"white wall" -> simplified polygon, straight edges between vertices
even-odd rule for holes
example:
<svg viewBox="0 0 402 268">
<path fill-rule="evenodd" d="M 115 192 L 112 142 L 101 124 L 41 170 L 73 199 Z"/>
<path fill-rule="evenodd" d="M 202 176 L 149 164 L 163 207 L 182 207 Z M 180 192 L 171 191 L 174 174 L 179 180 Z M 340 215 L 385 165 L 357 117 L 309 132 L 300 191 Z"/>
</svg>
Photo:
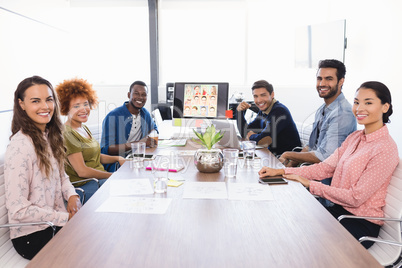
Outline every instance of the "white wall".
<svg viewBox="0 0 402 268">
<path fill-rule="evenodd" d="M 316 69 L 294 69 L 295 28 L 301 26 L 346 19 L 346 35 L 348 42 L 345 58 L 347 72 L 343 91 L 347 98 L 352 104 L 355 91 L 363 82 L 374 80 L 380 81 L 387 85 L 391 92 L 393 100 L 394 113 L 391 117 L 391 123 L 388 125 L 392 136 L 397 143 L 399 150 L 402 151 L 402 123 L 402 102 L 399 77 L 402 59 L 402 19 L 400 12 L 402 8 L 402 1 L 394 0 L 377 1 L 371 0 L 308 0 L 262 1 L 256 0 L 249 3 L 249 28 L 256 29 L 254 34 L 260 38 L 256 39 L 250 36 L 249 40 L 259 40 L 248 45 L 249 50 L 258 51 L 259 57 L 248 63 L 253 70 L 249 72 L 249 86 L 244 86 L 244 92 L 248 100 L 252 98 L 250 87 L 253 81 L 260 79 L 265 79 L 273 83 L 276 93 L 276 97 L 290 109 L 295 120 L 301 122 L 306 121 L 323 102 L 318 96 L 315 87 L 315 80 Z M 237 91 L 242 90 L 236 87 Z"/>
<path fill-rule="evenodd" d="M 9 142 L 9 138 L 11 134 L 11 128 L 12 112 L 10 111 L 6 112 L 2 111 L 4 112 L 0 112 L 0 123 L 3 127 L 3 129 L 0 133 L 0 163 L 4 163 L 4 156 L 7 146 Z"/>
</svg>

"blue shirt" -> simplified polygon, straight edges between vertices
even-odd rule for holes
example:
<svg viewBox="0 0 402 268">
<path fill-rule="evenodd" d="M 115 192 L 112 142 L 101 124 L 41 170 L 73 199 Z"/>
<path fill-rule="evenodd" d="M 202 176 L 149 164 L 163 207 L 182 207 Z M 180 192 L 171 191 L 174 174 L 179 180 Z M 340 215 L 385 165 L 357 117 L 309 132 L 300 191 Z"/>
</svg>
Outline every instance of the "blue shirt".
<svg viewBox="0 0 402 268">
<path fill-rule="evenodd" d="M 349 134 L 356 130 L 356 120 L 352 110 L 351 104 L 346 99 L 342 92 L 332 103 L 327 106 L 324 104 L 317 110 L 312 132 L 310 136 L 308 145 L 311 152 L 314 152 L 315 156 L 322 161 L 328 157 L 339 147 Z M 321 124 L 320 130 L 318 129 Z"/>
<path fill-rule="evenodd" d="M 129 137 L 133 122 L 132 115 L 126 106 L 129 102 L 125 102 L 122 106 L 116 108 L 112 111 L 108 113 L 103 122 L 102 130 L 101 143 L 101 153 L 105 154 L 109 154 L 108 152 L 110 145 L 123 144 L 127 143 Z M 158 132 L 157 127 L 150 114 L 145 108 L 140 108 L 141 124 L 141 139 L 145 137 L 154 129 Z M 109 171 L 114 171 L 110 165 L 105 165 L 105 169 Z M 118 154 L 124 157 L 125 155 L 125 151 Z"/>
<path fill-rule="evenodd" d="M 258 142 L 263 138 L 267 136 L 271 136 L 272 142 L 267 148 L 274 154 L 279 155 L 286 151 L 291 151 L 295 147 L 301 146 L 299 134 L 297 128 L 289 111 L 286 106 L 277 101 L 273 105 L 271 111 L 267 114 L 259 111 L 256 118 L 248 125 L 248 131 L 252 131 L 258 134 L 251 135 L 249 139 Z"/>
</svg>

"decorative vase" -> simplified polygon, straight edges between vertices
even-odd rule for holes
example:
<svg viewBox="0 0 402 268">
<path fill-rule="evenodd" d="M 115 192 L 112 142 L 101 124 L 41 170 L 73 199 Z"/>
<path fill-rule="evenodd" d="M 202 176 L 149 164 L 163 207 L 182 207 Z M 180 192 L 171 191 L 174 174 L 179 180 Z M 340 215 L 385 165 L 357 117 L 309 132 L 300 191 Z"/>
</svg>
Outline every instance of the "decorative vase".
<svg viewBox="0 0 402 268">
<path fill-rule="evenodd" d="M 204 149 L 198 149 L 195 154 L 194 157 L 194 163 L 197 168 L 200 172 L 209 173 L 213 173 L 218 172 L 222 169 L 223 165 L 223 155 L 221 150 L 219 149 L 210 149 L 212 150 Z"/>
</svg>

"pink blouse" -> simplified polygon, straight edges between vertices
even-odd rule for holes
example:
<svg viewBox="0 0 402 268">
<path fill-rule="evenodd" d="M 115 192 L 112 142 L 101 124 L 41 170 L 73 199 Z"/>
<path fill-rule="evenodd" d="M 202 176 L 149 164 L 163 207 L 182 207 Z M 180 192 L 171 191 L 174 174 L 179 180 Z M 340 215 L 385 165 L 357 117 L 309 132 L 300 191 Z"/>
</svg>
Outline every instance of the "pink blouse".
<svg viewBox="0 0 402 268">
<path fill-rule="evenodd" d="M 59 167 L 53 155 L 49 155 L 53 171 L 48 179 L 41 171 L 38 164 L 39 159 L 37 158 L 31 138 L 19 131 L 12 138 L 7 148 L 5 156 L 5 167 L 4 165 L 5 178 L 6 208 L 8 209 L 8 215 L 9 223 L 16 223 L 46 221 L 50 221 L 57 226 L 63 226 L 68 220 L 69 215 L 65 207 L 64 199 L 68 200 L 70 196 L 77 195 L 68 177 L 63 170 L 59 170 Z M 47 228 L 47 225 L 39 226 L 29 226 L 10 228 L 10 235 L 11 239 L 30 234 Z"/>
<path fill-rule="evenodd" d="M 363 130 L 356 131 L 348 136 L 341 146 L 329 157 L 322 162 L 314 165 L 297 168 L 285 168 L 285 174 L 297 174 L 311 180 L 310 189 L 311 193 L 322 197 L 342 206 L 351 213 L 357 216 L 383 217 L 383 212 L 382 208 L 385 204 L 385 200 L 387 189 L 393 173 L 399 162 L 397 145 L 389 134 L 387 127 L 385 125 L 380 129 L 367 135 L 364 134 Z M 323 184 L 317 181 L 332 177 L 332 181 L 330 186 Z M 372 222 L 380 225 L 384 222 L 372 220 Z"/>
</svg>

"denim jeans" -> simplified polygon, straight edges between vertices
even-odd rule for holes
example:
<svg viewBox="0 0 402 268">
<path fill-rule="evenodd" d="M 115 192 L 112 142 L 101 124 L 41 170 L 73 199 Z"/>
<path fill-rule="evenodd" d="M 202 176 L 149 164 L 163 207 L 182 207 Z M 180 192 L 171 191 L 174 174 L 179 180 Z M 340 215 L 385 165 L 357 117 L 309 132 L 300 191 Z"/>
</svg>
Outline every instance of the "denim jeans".
<svg viewBox="0 0 402 268">
<path fill-rule="evenodd" d="M 98 184 L 96 181 L 92 180 L 87 182 L 83 185 L 78 187 L 83 189 L 85 193 L 85 199 L 83 203 L 86 203 L 90 198 L 96 191 L 98 188 Z M 99 187 L 102 186 L 106 179 L 98 179 L 99 183 Z M 76 191 L 79 196 L 80 196 L 80 200 L 82 200 L 82 192 L 80 191 Z"/>
</svg>

